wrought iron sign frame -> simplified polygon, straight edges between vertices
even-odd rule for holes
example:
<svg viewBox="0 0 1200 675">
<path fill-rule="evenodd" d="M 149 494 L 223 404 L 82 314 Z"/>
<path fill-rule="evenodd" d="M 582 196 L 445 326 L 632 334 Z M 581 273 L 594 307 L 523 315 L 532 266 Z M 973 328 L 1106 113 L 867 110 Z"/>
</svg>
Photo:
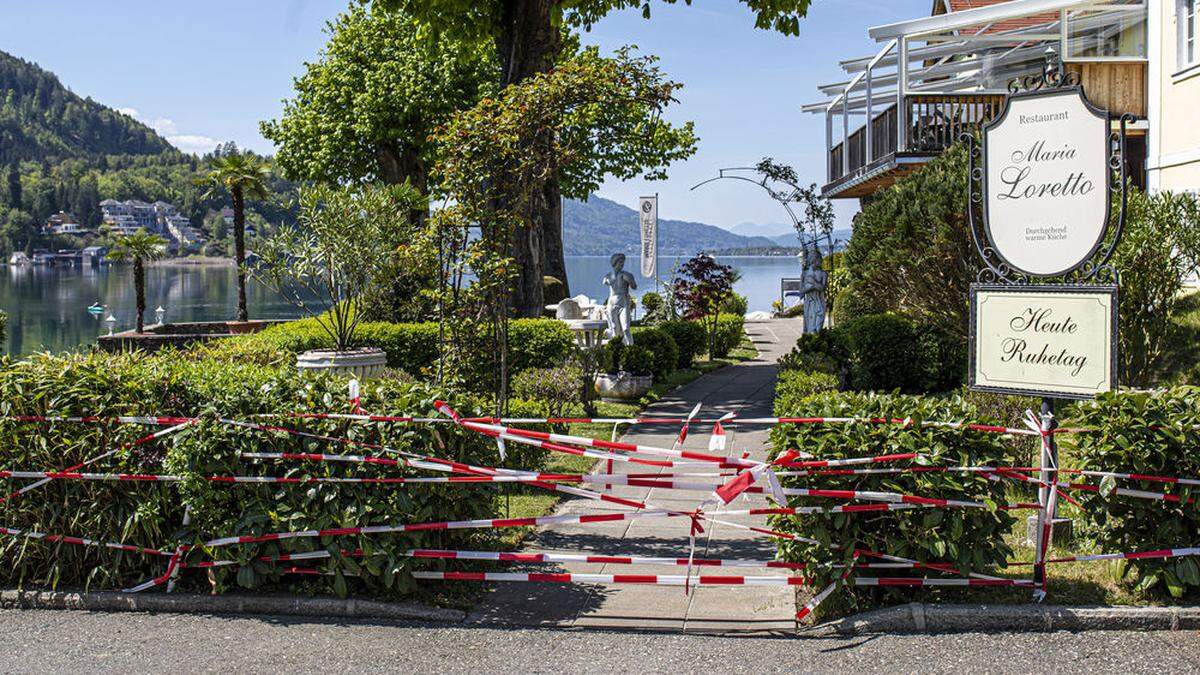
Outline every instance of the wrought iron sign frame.
<svg viewBox="0 0 1200 675">
<path fill-rule="evenodd" d="M 982 284 L 1005 284 L 1016 285 L 1033 284 L 1040 280 L 1058 279 L 1062 284 L 1118 284 L 1120 275 L 1109 263 L 1123 235 L 1127 213 L 1128 188 L 1125 164 L 1127 125 L 1137 119 L 1127 112 L 1119 117 L 1119 130 L 1111 130 L 1113 115 L 1096 107 L 1087 99 L 1077 73 L 1051 69 L 1041 75 L 1024 77 L 1009 84 L 1009 93 L 1003 112 L 984 129 L 996 125 L 1007 116 L 1011 100 L 1055 95 L 1067 92 L 1077 92 L 1089 109 L 1107 120 L 1108 152 L 1105 221 L 1103 229 L 1093 249 L 1085 258 L 1066 270 L 1052 274 L 1034 274 L 1015 268 L 994 248 L 986 206 L 987 185 L 986 166 L 986 141 L 982 142 L 972 132 L 965 132 L 959 137 L 967 144 L 969 171 L 968 225 L 974 246 L 984 264 L 977 274 L 977 281 Z M 1114 227 L 1112 215 L 1112 197 L 1119 195 L 1119 209 Z"/>
</svg>

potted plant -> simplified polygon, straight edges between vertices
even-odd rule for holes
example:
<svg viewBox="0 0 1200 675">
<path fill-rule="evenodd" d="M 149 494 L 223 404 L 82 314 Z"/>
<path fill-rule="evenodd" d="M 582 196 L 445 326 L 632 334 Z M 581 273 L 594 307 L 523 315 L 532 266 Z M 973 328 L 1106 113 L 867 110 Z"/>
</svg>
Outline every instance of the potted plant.
<svg viewBox="0 0 1200 675">
<path fill-rule="evenodd" d="M 296 356 L 299 369 L 318 370 L 368 377 L 380 375 L 387 364 L 384 350 L 358 344 L 354 336 L 361 319 L 361 300 L 368 289 L 380 281 L 410 228 L 408 214 L 425 201 L 410 185 L 335 186 L 320 184 L 299 189 L 300 213 L 296 227 L 284 228 L 260 245 L 259 262 L 251 270 L 252 277 L 313 318 L 332 339 L 332 348 L 309 350 Z"/>
<path fill-rule="evenodd" d="M 626 346 L 619 340 L 613 340 L 604 347 L 600 360 L 600 372 L 595 379 L 595 390 L 602 400 L 623 402 L 636 401 L 646 394 L 654 383 L 652 374 L 654 357 L 649 349 L 641 345 Z"/>
</svg>

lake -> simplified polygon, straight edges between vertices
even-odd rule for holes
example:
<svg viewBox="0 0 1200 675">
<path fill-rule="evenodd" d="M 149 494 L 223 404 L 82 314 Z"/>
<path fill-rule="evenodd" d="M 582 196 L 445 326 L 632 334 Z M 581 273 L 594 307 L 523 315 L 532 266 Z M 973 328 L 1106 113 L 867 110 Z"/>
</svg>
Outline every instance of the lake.
<svg viewBox="0 0 1200 675">
<path fill-rule="evenodd" d="M 132 329 L 136 317 L 132 274 L 129 267 L 74 267 L 0 266 L 0 308 L 9 314 L 5 351 L 16 356 L 44 350 L 60 351 L 92 344 L 97 336 L 108 331 L 102 319 L 110 313 L 117 319 L 115 331 Z M 236 302 L 235 270 L 229 266 L 180 265 L 151 267 L 147 271 L 147 323 L 154 322 L 154 308 L 163 306 L 167 322 L 231 320 Z M 773 301 L 779 298 L 779 278 L 799 276 L 797 260 L 789 257 L 724 257 L 721 261 L 738 269 L 743 274 L 735 289 L 748 298 L 750 310 L 769 310 Z M 609 268 L 607 257 L 567 257 L 568 276 L 572 294 L 584 293 L 601 301 L 607 297 L 607 288 L 600 281 Z M 247 290 L 251 318 L 295 318 L 299 312 L 272 292 L 251 282 Z M 632 256 L 625 267 L 637 275 L 639 287 L 637 294 L 654 289 L 654 280 L 639 277 L 640 261 Z M 682 259 L 662 256 L 659 260 L 660 277 L 664 278 Z M 103 316 L 86 311 L 94 302 L 108 307 Z"/>
</svg>

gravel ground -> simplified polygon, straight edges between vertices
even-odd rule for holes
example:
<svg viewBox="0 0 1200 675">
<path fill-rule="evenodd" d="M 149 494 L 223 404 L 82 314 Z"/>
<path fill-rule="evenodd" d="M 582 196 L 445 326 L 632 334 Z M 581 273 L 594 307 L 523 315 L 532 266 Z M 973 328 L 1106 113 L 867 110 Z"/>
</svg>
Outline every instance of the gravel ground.
<svg viewBox="0 0 1200 675">
<path fill-rule="evenodd" d="M 32 610 L 0 610 L 5 649 L 0 650 L 0 672 L 202 672 L 206 671 L 373 672 L 660 672 L 801 671 L 962 673 L 967 672 L 1195 672 L 1200 669 L 1200 632 L 1169 632 L 1007 633 L 924 636 L 880 636 L 834 639 L 720 637 L 682 634 L 467 627 L 441 624 L 326 622 L 288 617 L 243 617 Z"/>
</svg>

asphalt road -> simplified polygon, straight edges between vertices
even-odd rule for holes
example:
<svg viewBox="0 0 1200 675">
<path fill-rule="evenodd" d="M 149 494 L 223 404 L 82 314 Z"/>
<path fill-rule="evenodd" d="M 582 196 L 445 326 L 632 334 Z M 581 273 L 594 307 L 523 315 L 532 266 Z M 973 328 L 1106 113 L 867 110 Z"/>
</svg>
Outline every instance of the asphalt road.
<svg viewBox="0 0 1200 675">
<path fill-rule="evenodd" d="M 0 672 L 221 672 L 253 670 L 275 672 L 674 672 L 920 672 L 924 673 L 1003 672 L 1195 672 L 1200 669 L 1200 632 L 1168 632 L 1008 633 L 925 636 L 878 636 L 841 639 L 723 637 L 681 634 L 475 627 L 440 624 L 331 622 L 285 617 L 245 617 L 34 610 L 0 611 L 4 649 L 0 650 Z"/>
</svg>

